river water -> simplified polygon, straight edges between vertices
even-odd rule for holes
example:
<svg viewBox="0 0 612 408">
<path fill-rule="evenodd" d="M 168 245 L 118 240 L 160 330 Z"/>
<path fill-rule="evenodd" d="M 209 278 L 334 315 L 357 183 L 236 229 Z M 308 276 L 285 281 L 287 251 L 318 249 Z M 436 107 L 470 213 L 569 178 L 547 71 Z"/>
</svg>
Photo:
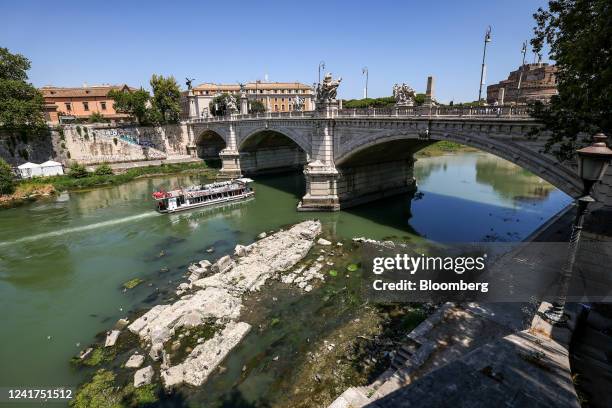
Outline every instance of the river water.
<svg viewBox="0 0 612 408">
<path fill-rule="evenodd" d="M 129 311 L 151 307 L 163 299 L 163 288 L 178 286 L 189 262 L 206 258 L 213 259 L 230 252 L 237 243 L 251 243 L 261 231 L 268 231 L 312 217 L 321 218 L 326 235 L 340 239 L 364 236 L 377 239 L 416 240 L 423 238 L 444 242 L 515 241 L 523 239 L 570 202 L 570 198 L 539 178 L 507 162 L 484 153 L 458 153 L 419 159 L 414 170 L 420 189 L 415 196 L 401 195 L 336 213 L 297 213 L 295 208 L 304 188 L 302 175 L 297 174 L 256 177 L 256 199 L 220 208 L 195 210 L 175 215 L 159 215 L 152 210 L 151 192 L 160 187 L 168 188 L 200 181 L 198 176 L 178 176 L 142 179 L 122 185 L 83 192 L 71 192 L 46 200 L 0 211 L 0 309 L 2 313 L 0 335 L 0 387 L 76 386 L 84 380 L 84 373 L 71 368 L 68 360 L 93 341 L 95 334 L 107 330 Z M 145 283 L 124 294 L 121 284 L 133 278 L 145 279 Z M 253 380 L 251 386 L 256 389 L 258 382 Z"/>
</svg>

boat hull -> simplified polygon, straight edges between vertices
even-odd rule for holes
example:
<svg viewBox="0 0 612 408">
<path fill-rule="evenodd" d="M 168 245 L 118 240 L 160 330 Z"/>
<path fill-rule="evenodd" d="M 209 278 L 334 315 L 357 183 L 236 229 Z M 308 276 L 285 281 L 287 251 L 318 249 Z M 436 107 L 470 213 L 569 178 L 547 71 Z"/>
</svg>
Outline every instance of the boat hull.
<svg viewBox="0 0 612 408">
<path fill-rule="evenodd" d="M 164 214 L 169 214 L 188 210 L 220 204 L 238 201 L 253 197 L 255 193 L 253 191 L 249 191 L 249 192 L 238 196 L 226 197 L 218 199 L 210 200 L 194 204 L 182 205 L 172 210 L 164 209 L 166 210 L 161 210 L 157 209 L 158 212 Z"/>
</svg>

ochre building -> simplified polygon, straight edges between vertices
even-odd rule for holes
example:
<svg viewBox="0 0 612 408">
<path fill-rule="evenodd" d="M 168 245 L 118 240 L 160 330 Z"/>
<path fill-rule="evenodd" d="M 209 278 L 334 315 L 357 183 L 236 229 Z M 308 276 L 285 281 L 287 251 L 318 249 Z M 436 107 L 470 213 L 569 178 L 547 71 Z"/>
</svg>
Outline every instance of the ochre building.
<svg viewBox="0 0 612 408">
<path fill-rule="evenodd" d="M 60 122 L 60 118 L 64 121 L 68 121 L 76 119 L 87 119 L 94 113 L 99 113 L 104 117 L 112 121 L 118 122 L 130 120 L 130 115 L 116 112 L 114 108 L 114 102 L 107 94 L 114 89 L 126 92 L 130 92 L 136 89 L 124 84 L 122 85 L 108 85 L 73 87 L 63 87 L 45 86 L 40 89 L 43 95 L 45 103 L 45 114 L 47 121 L 54 124 Z"/>
<path fill-rule="evenodd" d="M 250 102 L 256 100 L 262 102 L 268 112 L 289 112 L 295 110 L 295 101 L 298 96 L 304 101 L 304 111 L 314 110 L 314 92 L 312 87 L 298 82 L 271 82 L 257 81 L 255 82 L 250 82 L 244 85 L 247 98 Z M 238 108 L 240 105 L 240 84 L 224 84 L 204 83 L 194 87 L 191 91 L 183 92 L 183 117 L 205 117 L 209 115 L 210 109 L 210 103 L 216 95 L 227 93 L 232 94 L 236 97 Z"/>
</svg>

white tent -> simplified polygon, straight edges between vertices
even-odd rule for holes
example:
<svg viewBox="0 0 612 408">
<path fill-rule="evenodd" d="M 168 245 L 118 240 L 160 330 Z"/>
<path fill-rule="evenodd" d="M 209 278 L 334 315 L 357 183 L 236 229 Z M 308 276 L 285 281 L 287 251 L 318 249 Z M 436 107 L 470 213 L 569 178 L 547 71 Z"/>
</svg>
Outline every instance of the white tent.
<svg viewBox="0 0 612 408">
<path fill-rule="evenodd" d="M 42 171 L 42 167 L 38 164 L 28 162 L 18 166 L 18 170 L 21 177 L 24 178 L 30 178 L 36 176 L 40 176 L 43 174 Z"/>
<path fill-rule="evenodd" d="M 63 167 L 61 163 L 53 161 L 46 161 L 40 165 L 41 167 L 43 177 L 44 176 L 64 175 L 63 169 Z"/>
</svg>

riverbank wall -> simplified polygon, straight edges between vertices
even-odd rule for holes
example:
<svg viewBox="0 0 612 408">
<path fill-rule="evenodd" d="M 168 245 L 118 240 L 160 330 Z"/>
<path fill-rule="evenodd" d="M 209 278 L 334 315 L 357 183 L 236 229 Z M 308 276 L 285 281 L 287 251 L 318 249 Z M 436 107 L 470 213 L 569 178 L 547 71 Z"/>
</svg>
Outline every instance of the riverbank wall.
<svg viewBox="0 0 612 408">
<path fill-rule="evenodd" d="M 59 161 L 67 166 L 74 162 L 86 165 L 94 165 L 104 163 L 120 163 L 189 158 L 187 148 L 188 138 L 185 126 L 180 124 L 160 126 L 142 126 L 126 124 L 116 124 L 97 123 L 93 124 L 74 124 L 57 126 L 36 134 L 28 134 L 21 132 L 0 134 L 0 157 L 14 167 L 29 161 L 40 163 L 49 160 Z"/>
</svg>

